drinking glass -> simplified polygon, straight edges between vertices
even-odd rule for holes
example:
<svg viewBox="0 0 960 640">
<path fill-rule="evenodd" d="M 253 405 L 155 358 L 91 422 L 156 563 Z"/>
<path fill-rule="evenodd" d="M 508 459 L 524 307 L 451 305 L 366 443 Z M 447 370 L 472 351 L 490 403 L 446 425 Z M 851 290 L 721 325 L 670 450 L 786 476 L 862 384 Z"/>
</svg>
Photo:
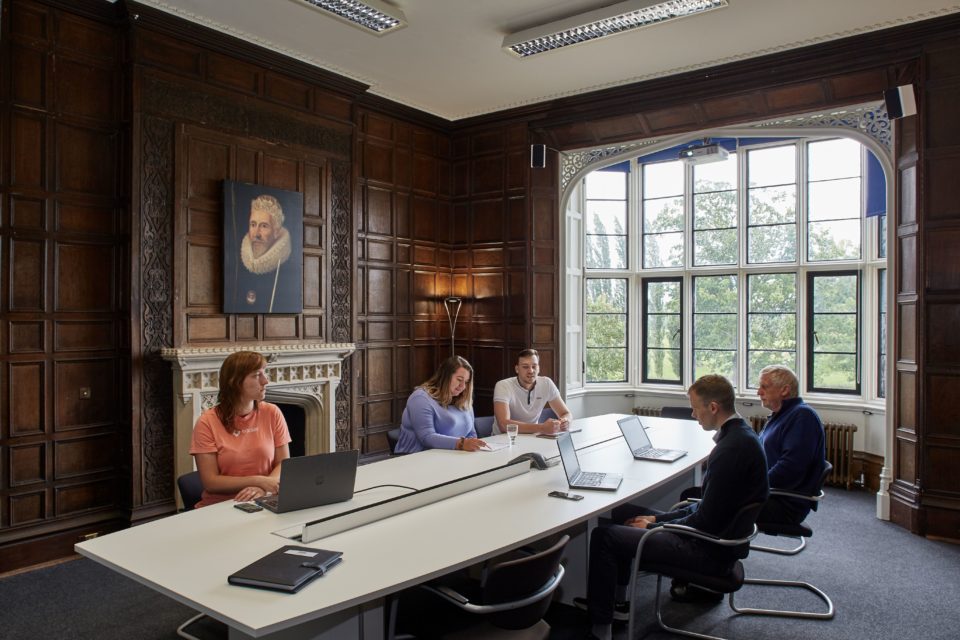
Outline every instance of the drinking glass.
<svg viewBox="0 0 960 640">
<path fill-rule="evenodd" d="M 519 429 L 518 424 L 512 423 L 506 425 L 506 430 L 509 436 L 511 447 L 515 444 L 516 439 Z"/>
</svg>

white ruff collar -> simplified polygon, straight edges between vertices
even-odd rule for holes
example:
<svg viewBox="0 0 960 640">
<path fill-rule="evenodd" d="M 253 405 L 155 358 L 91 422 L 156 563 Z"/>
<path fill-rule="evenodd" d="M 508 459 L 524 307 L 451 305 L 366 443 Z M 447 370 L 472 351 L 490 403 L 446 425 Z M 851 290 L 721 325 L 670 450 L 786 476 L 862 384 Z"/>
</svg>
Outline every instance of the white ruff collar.
<svg viewBox="0 0 960 640">
<path fill-rule="evenodd" d="M 254 257 L 249 235 L 244 235 L 241 246 L 241 257 L 243 264 L 250 272 L 260 275 L 274 271 L 290 257 L 291 251 L 291 246 L 289 233 L 286 228 L 281 227 L 278 240 L 260 257 Z"/>
</svg>

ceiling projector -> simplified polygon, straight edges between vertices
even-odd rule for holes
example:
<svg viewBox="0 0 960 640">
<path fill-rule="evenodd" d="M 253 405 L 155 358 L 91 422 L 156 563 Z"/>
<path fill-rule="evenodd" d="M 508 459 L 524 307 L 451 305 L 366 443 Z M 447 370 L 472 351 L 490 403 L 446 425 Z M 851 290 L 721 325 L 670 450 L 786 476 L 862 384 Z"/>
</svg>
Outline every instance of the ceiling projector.
<svg viewBox="0 0 960 640">
<path fill-rule="evenodd" d="M 689 164 L 699 164 L 724 161 L 728 158 L 729 154 L 727 150 L 718 144 L 705 145 L 690 147 L 683 149 L 679 152 L 679 158 Z"/>
</svg>

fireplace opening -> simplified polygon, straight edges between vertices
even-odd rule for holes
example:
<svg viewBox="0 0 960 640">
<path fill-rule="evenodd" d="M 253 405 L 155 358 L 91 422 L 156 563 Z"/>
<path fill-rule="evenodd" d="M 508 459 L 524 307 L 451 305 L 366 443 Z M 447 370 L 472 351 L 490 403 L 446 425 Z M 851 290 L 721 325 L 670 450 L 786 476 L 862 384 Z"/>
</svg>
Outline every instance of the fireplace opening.
<svg viewBox="0 0 960 640">
<path fill-rule="evenodd" d="M 289 446 L 291 457 L 299 457 L 306 454 L 306 445 L 305 441 L 306 427 L 306 410 L 301 406 L 289 403 L 275 402 L 276 406 L 280 409 L 287 423 L 288 429 L 292 440 Z"/>
</svg>

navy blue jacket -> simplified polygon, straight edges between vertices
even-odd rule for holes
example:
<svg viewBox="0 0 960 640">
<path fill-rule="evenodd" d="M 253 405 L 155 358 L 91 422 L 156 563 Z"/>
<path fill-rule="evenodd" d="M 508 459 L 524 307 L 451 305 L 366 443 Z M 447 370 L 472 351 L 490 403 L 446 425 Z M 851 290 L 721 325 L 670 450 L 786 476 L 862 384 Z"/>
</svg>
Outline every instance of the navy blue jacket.
<svg viewBox="0 0 960 640">
<path fill-rule="evenodd" d="M 768 475 L 770 487 L 811 495 L 816 491 L 824 467 L 825 455 L 825 438 L 823 425 L 817 413 L 799 397 L 785 400 L 779 410 L 770 416 L 760 435 L 768 463 Z M 783 499 L 796 514 L 799 523 L 810 512 L 812 502 Z"/>
</svg>

